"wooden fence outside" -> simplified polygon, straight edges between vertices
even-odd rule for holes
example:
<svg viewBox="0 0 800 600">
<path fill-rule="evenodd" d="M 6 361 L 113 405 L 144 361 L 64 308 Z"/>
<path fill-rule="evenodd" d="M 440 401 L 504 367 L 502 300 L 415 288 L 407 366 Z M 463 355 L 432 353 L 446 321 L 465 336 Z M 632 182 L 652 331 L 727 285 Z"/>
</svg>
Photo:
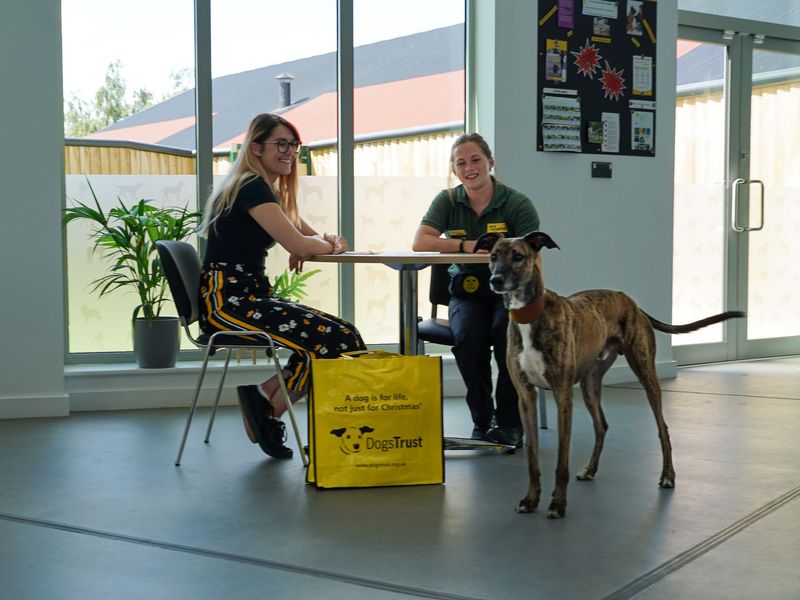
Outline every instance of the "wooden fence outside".
<svg viewBox="0 0 800 600">
<path fill-rule="evenodd" d="M 114 142 L 103 140 L 76 140 L 66 139 L 65 144 L 65 174 L 70 175 L 78 174 L 95 175 L 129 175 L 133 174 L 152 175 L 194 175 L 196 171 L 196 162 L 193 152 L 131 142 Z M 230 162 L 227 156 L 213 156 L 213 173 L 217 174 L 226 172 Z"/>
<path fill-rule="evenodd" d="M 65 174 L 72 175 L 194 175 L 197 170 L 193 151 L 130 142 L 103 140 L 66 139 L 65 144 Z M 453 141 L 462 131 L 454 129 L 446 131 L 437 131 L 410 136 L 355 142 L 355 176 L 441 176 L 447 174 L 449 167 L 446 159 Z M 337 150 L 335 145 L 309 147 L 310 172 L 300 174 L 319 175 L 335 175 L 337 171 Z M 226 174 L 231 165 L 230 152 L 217 152 L 213 159 L 213 175 Z"/>
</svg>

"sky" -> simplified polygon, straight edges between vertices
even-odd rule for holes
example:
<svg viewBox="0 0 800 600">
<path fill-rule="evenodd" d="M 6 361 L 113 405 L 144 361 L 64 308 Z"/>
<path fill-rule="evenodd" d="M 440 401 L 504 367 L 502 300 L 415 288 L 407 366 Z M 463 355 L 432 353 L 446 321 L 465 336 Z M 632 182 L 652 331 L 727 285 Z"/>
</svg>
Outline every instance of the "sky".
<svg viewBox="0 0 800 600">
<path fill-rule="evenodd" d="M 128 90 L 147 88 L 158 101 L 172 89 L 171 73 L 184 68 L 193 68 L 193 43 L 194 21 L 192 0 L 139 0 L 135 3 L 111 2 L 107 0 L 62 0 L 64 95 L 69 100 L 74 95 L 88 101 L 103 84 L 108 64 L 120 59 L 122 76 L 128 85 Z M 212 78 L 333 51 L 336 46 L 336 0 L 211 0 L 212 46 Z M 464 22 L 464 0 L 354 0 L 354 42 L 356 46 Z"/>
</svg>

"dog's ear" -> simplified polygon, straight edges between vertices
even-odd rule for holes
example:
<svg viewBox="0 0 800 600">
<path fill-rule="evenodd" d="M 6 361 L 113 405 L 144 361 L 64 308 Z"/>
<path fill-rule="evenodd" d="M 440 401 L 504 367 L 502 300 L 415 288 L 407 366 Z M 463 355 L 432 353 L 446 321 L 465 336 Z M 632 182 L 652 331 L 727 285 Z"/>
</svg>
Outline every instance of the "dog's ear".
<svg viewBox="0 0 800 600">
<path fill-rule="evenodd" d="M 491 251 L 493 247 L 498 240 L 504 236 L 498 233 L 491 232 L 482 234 L 477 240 L 474 248 L 473 253 L 483 250 Z"/>
<path fill-rule="evenodd" d="M 560 248 L 552 239 L 548 234 L 540 231 L 533 231 L 524 236 L 525 241 L 536 251 L 539 252 L 543 246 L 550 249 L 555 248 Z"/>
<path fill-rule="evenodd" d="M 358 429 L 360 430 L 362 434 L 365 433 L 369 433 L 374 431 L 374 429 L 368 426 L 362 426 Z"/>
<path fill-rule="evenodd" d="M 345 433 L 346 429 L 347 428 L 340 428 L 336 429 L 332 429 L 330 433 L 338 437 L 340 437 Z"/>
</svg>

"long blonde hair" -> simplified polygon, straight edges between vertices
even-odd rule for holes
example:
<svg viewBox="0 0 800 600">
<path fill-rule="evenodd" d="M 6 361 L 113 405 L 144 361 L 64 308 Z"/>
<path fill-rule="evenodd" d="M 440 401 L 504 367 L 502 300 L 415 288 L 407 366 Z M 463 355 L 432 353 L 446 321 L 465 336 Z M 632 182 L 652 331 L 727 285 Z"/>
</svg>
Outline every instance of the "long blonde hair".
<svg viewBox="0 0 800 600">
<path fill-rule="evenodd" d="M 300 137 L 296 127 L 281 116 L 268 113 L 256 115 L 250 124 L 239 154 L 231 170 L 219 186 L 209 197 L 206 203 L 201 231 L 206 237 L 220 216 L 230 211 L 241 187 L 256 177 L 260 177 L 269 184 L 269 180 L 258 158 L 252 151 L 252 144 L 262 144 L 277 126 L 283 125 L 290 129 L 295 138 L 299 141 Z M 298 180 L 296 155 L 291 171 L 288 175 L 279 175 L 275 183 L 270 185 L 277 196 L 281 208 L 290 220 L 299 228 L 301 223 L 297 207 L 297 194 Z"/>
<path fill-rule="evenodd" d="M 450 169 L 448 175 L 448 194 L 451 204 L 455 204 L 455 195 L 452 178 L 455 173 L 454 155 L 457 148 L 461 145 L 468 142 L 473 142 L 478 146 L 480 150 L 490 161 L 494 160 L 491 149 L 485 139 L 479 133 L 465 133 L 456 138 L 451 148 L 449 163 Z"/>
</svg>

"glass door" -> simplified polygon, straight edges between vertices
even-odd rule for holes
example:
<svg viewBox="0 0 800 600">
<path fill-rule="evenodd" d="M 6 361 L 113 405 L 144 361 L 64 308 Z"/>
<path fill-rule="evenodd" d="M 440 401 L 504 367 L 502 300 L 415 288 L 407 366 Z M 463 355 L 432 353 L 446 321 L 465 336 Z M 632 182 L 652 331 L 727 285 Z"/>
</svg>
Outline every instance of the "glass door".
<svg viewBox="0 0 800 600">
<path fill-rule="evenodd" d="M 749 118 L 748 153 L 749 165 L 743 182 L 734 182 L 733 199 L 742 190 L 750 205 L 739 208 L 742 221 L 735 235 L 746 237 L 747 245 L 739 250 L 747 267 L 746 298 L 748 315 L 745 334 L 740 344 L 739 354 L 746 358 L 800 353 L 800 345 L 800 231 L 800 43 L 778 40 L 752 38 L 752 68 L 749 74 Z"/>
<path fill-rule="evenodd" d="M 794 302 L 793 291 L 800 288 L 800 242 L 796 239 L 800 221 L 800 42 L 732 31 L 681 27 L 677 50 L 676 137 L 675 160 L 673 323 L 685 323 L 729 309 L 747 310 L 748 317 L 672 338 L 676 360 L 681 364 L 800 353 L 800 304 Z"/>
</svg>

